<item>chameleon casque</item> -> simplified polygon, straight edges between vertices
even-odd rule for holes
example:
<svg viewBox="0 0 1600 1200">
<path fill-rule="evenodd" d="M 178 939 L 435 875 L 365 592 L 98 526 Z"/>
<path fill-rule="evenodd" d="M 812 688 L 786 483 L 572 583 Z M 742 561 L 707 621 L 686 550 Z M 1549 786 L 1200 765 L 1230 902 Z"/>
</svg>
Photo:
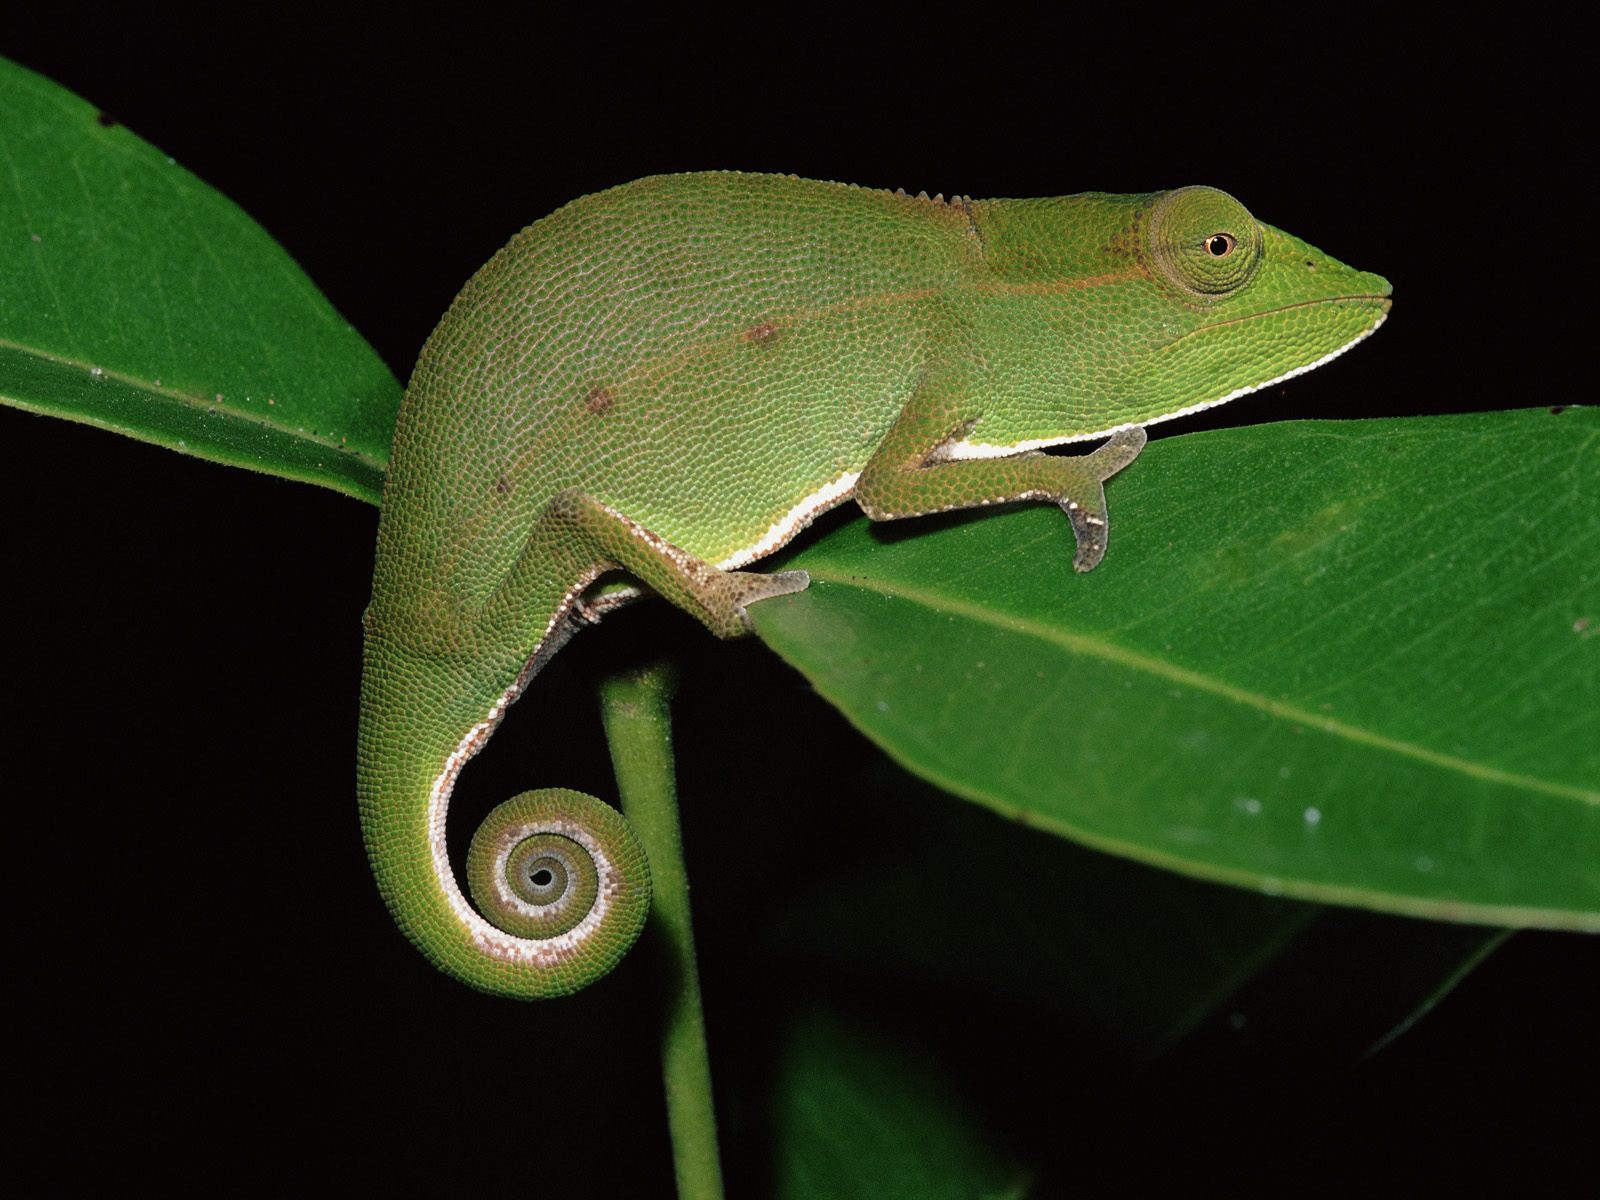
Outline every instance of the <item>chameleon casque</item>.
<svg viewBox="0 0 1600 1200">
<path fill-rule="evenodd" d="M 590 796 L 556 789 L 525 793 L 493 810 L 468 856 L 469 902 L 451 872 L 444 831 L 454 780 L 542 664 L 613 602 L 589 591 L 602 573 L 620 569 L 727 638 L 747 632 L 747 605 L 806 587 L 805 573 L 743 571 L 848 498 L 876 521 L 1027 499 L 1058 503 L 1073 526 L 1078 571 L 1095 568 L 1108 546 L 1102 482 L 1134 460 L 1146 440 L 1141 426 L 1213 406 L 1321 365 L 1373 332 L 1389 311 L 1391 287 L 1254 218 L 1231 196 L 1204 186 L 1151 194 L 984 201 L 933 198 L 783 177 L 725 172 L 648 178 L 577 200 L 523 230 L 468 282 L 422 350 L 399 414 L 384 493 L 365 642 L 358 775 L 363 836 L 380 889 L 403 931 L 442 970 L 483 991 L 533 998 L 573 992 L 610 970 L 640 932 L 649 902 L 649 867 L 620 814 Z M 1105 438 L 1089 455 L 1047 456 L 1042 446 Z"/>
</svg>

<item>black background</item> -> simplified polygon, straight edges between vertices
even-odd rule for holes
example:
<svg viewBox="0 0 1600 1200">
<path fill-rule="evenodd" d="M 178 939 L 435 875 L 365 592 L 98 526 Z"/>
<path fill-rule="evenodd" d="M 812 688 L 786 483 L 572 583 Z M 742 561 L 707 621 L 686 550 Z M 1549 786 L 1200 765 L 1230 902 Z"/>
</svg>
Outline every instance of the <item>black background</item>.
<svg viewBox="0 0 1600 1200">
<path fill-rule="evenodd" d="M 84 96 L 237 201 L 283 244 L 401 377 L 459 284 L 515 230 L 573 197 L 653 172 L 729 167 L 980 196 L 1143 190 L 1201 181 L 1226 187 L 1263 218 L 1395 283 L 1395 313 L 1379 336 L 1325 370 L 1153 434 L 1274 419 L 1451 412 L 1585 401 L 1565 377 L 1592 354 L 1588 189 L 1575 178 L 1594 151 L 1580 73 L 1563 30 L 1512 24 L 1411 28 L 1366 7 L 1285 24 L 1224 11 L 1131 11 L 1106 23 L 995 7 L 880 21 L 817 9 L 510 22 L 392 15 L 363 25 L 260 15 L 224 29 L 71 6 L 8 25 L 0 51 Z M 434 974 L 393 930 L 365 871 L 351 782 L 360 639 L 376 511 L 332 493 L 211 465 L 87 428 L 0 409 L 7 750 L 13 877 L 10 989 L 30 1018 L 15 1026 L 27 1064 L 12 1077 L 37 1118 L 28 1135 L 64 1169 L 183 1173 L 221 1162 L 233 1188 L 290 1190 L 399 1169 L 402 1186 L 494 1159 L 534 1194 L 585 1178 L 594 1194 L 664 1194 L 669 1168 L 648 1029 L 636 1024 L 646 968 L 627 966 L 581 997 L 533 1010 L 476 996 Z M 1552 1166 L 1595 1072 L 1593 943 L 1572 935 L 1520 934 L 1393 1049 L 1358 1070 L 1276 1081 L 1191 1078 L 1150 1090 L 1063 1057 L 1049 1109 L 1016 1135 L 1054 1180 L 1166 1170 L 1232 1177 L 1287 1152 L 1296 1172 L 1360 1171 L 1381 1151 L 1419 1180 L 1456 1169 L 1487 1146 Z M 474 769 L 478 795 L 553 782 L 613 794 L 596 715 L 579 699 L 596 665 L 665 638 L 688 655 L 680 752 L 685 780 L 757 780 L 852 739 L 759 645 L 715 645 L 676 614 L 639 609 L 567 651 Z M 760 1068 L 773 996 L 794 988 L 840 1004 L 848 987 L 741 954 L 741 915 L 752 878 L 716 864 L 753 857 L 769 882 L 800 822 L 752 797 L 685 812 L 734 1194 L 760 1194 Z"/>
</svg>

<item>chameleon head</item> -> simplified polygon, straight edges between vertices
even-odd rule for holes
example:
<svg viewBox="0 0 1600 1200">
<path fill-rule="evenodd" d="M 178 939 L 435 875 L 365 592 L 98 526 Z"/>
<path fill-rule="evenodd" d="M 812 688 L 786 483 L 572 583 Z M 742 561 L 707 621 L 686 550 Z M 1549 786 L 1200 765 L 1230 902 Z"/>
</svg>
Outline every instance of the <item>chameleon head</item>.
<svg viewBox="0 0 1600 1200">
<path fill-rule="evenodd" d="M 1165 317 L 1135 382 L 1139 408 L 1148 405 L 1163 418 L 1208 408 L 1320 366 L 1374 332 L 1389 312 L 1392 287 L 1383 277 L 1350 268 L 1301 240 L 1256 220 L 1234 197 L 1210 187 L 1188 187 L 1158 195 L 1137 217 L 1147 284 L 1166 293 Z"/>
</svg>

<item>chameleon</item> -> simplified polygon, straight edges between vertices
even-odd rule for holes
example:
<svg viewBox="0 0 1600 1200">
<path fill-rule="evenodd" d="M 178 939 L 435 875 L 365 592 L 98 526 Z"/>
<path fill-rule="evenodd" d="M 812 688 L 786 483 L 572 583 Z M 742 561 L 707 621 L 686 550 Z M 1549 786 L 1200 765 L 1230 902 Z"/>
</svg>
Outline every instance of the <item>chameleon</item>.
<svg viewBox="0 0 1600 1200">
<path fill-rule="evenodd" d="M 667 598 L 723 638 L 749 633 L 748 606 L 806 588 L 804 571 L 753 572 L 744 568 L 788 543 L 819 514 L 851 499 L 874 521 L 1029 500 L 1058 504 L 1075 534 L 1074 569 L 1095 569 L 1109 544 L 1103 483 L 1139 456 L 1149 424 L 1203 410 L 1319 367 L 1371 334 L 1388 316 L 1392 287 L 1255 218 L 1229 194 L 1201 185 L 1148 194 L 1091 193 L 1046 199 L 947 199 L 772 175 L 714 172 L 649 177 L 576 200 L 522 230 L 467 282 L 421 350 L 398 415 L 381 508 L 371 603 L 365 613 L 357 788 L 364 842 L 379 888 L 402 931 L 441 970 L 482 991 L 530 999 L 569 994 L 611 971 L 640 932 L 649 906 L 649 863 L 622 815 L 591 795 L 554 788 L 523 793 L 495 808 L 471 840 L 464 893 L 447 853 L 446 817 L 455 781 L 535 675 L 576 632 L 645 591 Z M 1100 441 L 1088 454 L 1045 454 L 1046 446 Z M 620 593 L 599 587 L 620 571 L 632 580 Z"/>
</svg>

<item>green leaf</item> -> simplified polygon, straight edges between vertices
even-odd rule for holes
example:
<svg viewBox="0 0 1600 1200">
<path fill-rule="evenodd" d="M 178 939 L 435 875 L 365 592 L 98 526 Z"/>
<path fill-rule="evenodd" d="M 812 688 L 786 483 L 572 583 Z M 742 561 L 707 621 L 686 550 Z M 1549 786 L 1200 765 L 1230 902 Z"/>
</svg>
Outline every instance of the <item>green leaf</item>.
<svg viewBox="0 0 1600 1200">
<path fill-rule="evenodd" d="M 0 402 L 106 428 L 196 456 L 321 485 L 377 503 L 401 390 L 389 370 L 280 247 L 238 207 L 94 107 L 41 77 L 0 58 L 0 242 L 7 266 L 0 280 Z"/>
<path fill-rule="evenodd" d="M 1003 1150 L 953 1084 L 924 1056 L 912 1053 L 889 1035 L 814 1009 L 795 1019 L 781 1054 L 772 1115 L 776 1154 L 773 1195 L 798 1200 L 861 1198 L 865 1200 L 974 1200 L 1008 1200 L 1026 1195 L 1024 1172 Z"/>
<path fill-rule="evenodd" d="M 1059 513 L 1039 507 L 955 520 L 931 536 L 850 524 L 793 558 L 814 580 L 808 592 L 751 608 L 761 635 L 899 762 L 946 789 L 1067 837 L 1189 874 L 1281 894 L 1416 915 L 1500 924 L 1600 930 L 1600 409 L 1380 421 L 1284 423 L 1157 442 L 1109 488 L 1115 542 L 1105 565 L 1083 578 L 1070 572 L 1071 536 Z"/>
</svg>

